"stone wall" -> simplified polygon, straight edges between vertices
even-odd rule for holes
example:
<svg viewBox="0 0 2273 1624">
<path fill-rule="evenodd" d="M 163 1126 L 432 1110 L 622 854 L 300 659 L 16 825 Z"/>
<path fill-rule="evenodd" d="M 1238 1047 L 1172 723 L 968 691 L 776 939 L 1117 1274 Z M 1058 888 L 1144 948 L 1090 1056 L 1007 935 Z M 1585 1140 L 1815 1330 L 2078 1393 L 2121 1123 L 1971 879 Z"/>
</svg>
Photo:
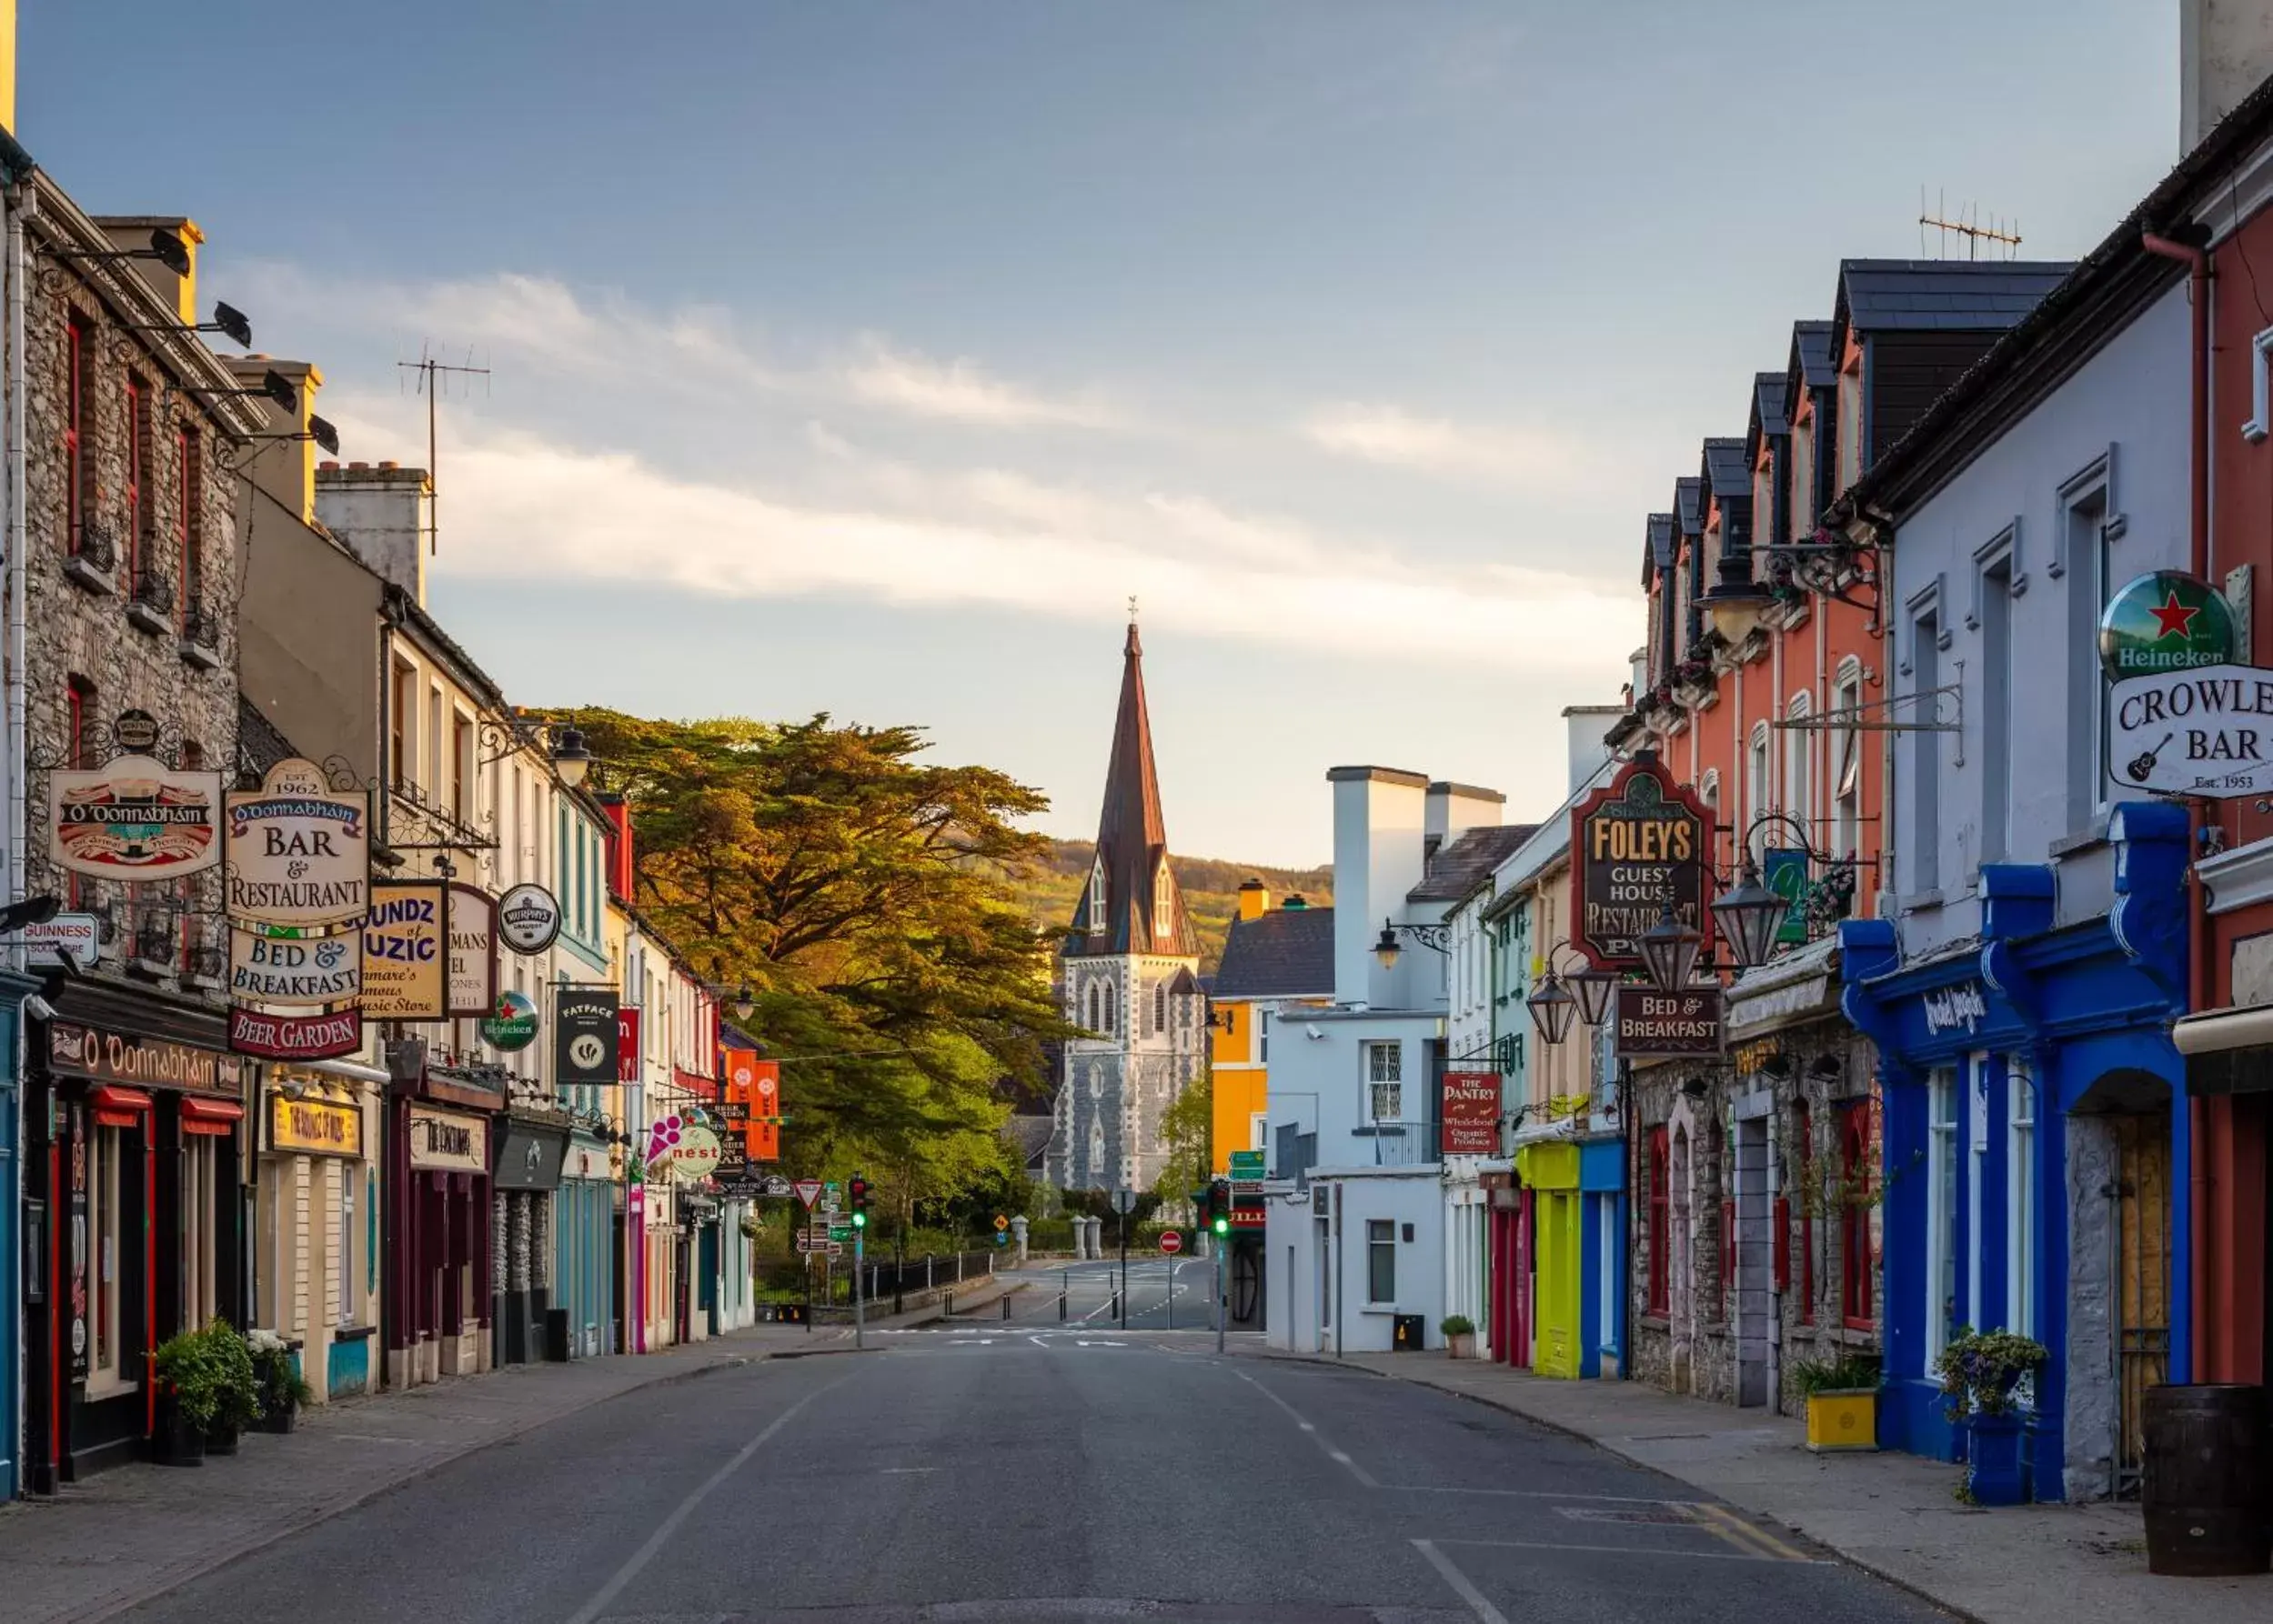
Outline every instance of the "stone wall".
<svg viewBox="0 0 2273 1624">
<path fill-rule="evenodd" d="M 1667 1063 L 1634 1068 L 1629 1107 L 1635 1128 L 1629 1184 L 1635 1220 L 1630 1270 L 1629 1374 L 1664 1388 L 1733 1405 L 1740 1389 L 1739 1308 L 1748 1288 L 1748 1398 L 1769 1398 L 1783 1414 L 1803 1410 L 1788 1377 L 1795 1363 L 1878 1351 L 1877 1328 L 1848 1328 L 1843 1316 L 1844 1210 L 1852 1206 L 1867 1234 L 1877 1231 L 1876 1205 L 1851 1202 L 1838 1176 L 1840 1108 L 1870 1100 L 1873 1057 L 1868 1044 L 1842 1021 L 1833 1018 L 1795 1026 L 1745 1042 L 1718 1064 Z M 1650 1138 L 1659 1126 L 1668 1129 L 1668 1312 L 1652 1313 L 1648 1299 L 1653 1243 Z M 1725 1237 L 1731 1248 L 1743 1244 L 1742 1268 L 1725 1269 L 1723 1242 L 1737 1192 L 1739 1158 L 1765 1159 L 1746 1188 L 1759 1191 L 1756 1219 Z M 1773 1289 L 1776 1246 L 1785 1248 L 1785 1290 Z M 1800 1144 L 1796 1105 L 1806 1107 L 1807 1140 Z M 1778 1197 L 1789 1206 L 1785 1226 L 1773 1221 Z M 1869 1262 L 1876 1307 L 1877 1262 Z"/>
<path fill-rule="evenodd" d="M 130 329 L 157 315 L 104 302 L 79 261 L 55 257 L 56 237 L 66 223 L 42 218 L 31 233 L 34 293 L 26 314 L 26 720 L 31 774 L 26 861 L 28 891 L 68 896 L 68 878 L 47 861 L 46 768 L 73 760 L 70 722 L 74 686 L 85 695 L 85 746 L 97 761 L 109 752 L 108 726 L 126 709 L 146 710 L 164 730 L 159 755 L 232 775 L 236 744 L 237 481 L 227 472 L 235 441 L 210 406 L 186 389 L 178 357 L 158 354 L 155 335 Z M 134 959 L 135 924 L 144 913 L 187 902 L 196 917 L 189 941 L 225 955 L 217 870 L 185 883 L 135 886 L 83 878 L 75 906 L 106 916 L 106 968 L 123 968 Z M 80 331 L 81 558 L 73 568 L 69 442 L 74 318 Z M 147 444 L 142 480 L 134 479 L 129 382 L 136 384 Z M 184 531 L 202 576 L 195 604 L 185 603 Z M 176 946 L 157 979 L 179 984 L 192 957 Z M 197 967 L 213 973 L 205 995 L 216 1005 L 226 966 L 209 957 Z M 186 638 L 186 609 L 202 610 L 201 637 Z M 94 567 L 106 543 L 113 556 L 109 570 Z"/>
</svg>

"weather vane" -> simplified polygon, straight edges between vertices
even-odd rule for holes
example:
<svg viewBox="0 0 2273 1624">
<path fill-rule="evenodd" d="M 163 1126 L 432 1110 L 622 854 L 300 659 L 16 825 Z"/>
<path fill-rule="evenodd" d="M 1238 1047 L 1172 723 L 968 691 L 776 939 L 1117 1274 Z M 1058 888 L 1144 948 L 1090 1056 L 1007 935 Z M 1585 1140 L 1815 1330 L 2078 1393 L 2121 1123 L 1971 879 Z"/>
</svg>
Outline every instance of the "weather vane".
<svg viewBox="0 0 2273 1624">
<path fill-rule="evenodd" d="M 1130 621 L 1132 625 L 1136 623 L 1138 617 L 1138 597 L 1134 595 L 1130 595 L 1127 599 L 1128 611 Z"/>
</svg>

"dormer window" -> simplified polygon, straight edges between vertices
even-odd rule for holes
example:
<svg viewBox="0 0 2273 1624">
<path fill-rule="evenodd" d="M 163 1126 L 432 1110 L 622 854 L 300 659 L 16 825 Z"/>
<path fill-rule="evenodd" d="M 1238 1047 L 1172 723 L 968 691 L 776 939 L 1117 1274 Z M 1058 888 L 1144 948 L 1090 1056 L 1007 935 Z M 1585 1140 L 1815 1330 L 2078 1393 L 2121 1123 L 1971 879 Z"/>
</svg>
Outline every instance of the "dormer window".
<svg viewBox="0 0 2273 1624">
<path fill-rule="evenodd" d="M 1092 933 L 1102 933 L 1106 927 L 1106 891 L 1104 873 L 1101 857 L 1094 862 L 1088 894 L 1088 930 Z"/>
</svg>

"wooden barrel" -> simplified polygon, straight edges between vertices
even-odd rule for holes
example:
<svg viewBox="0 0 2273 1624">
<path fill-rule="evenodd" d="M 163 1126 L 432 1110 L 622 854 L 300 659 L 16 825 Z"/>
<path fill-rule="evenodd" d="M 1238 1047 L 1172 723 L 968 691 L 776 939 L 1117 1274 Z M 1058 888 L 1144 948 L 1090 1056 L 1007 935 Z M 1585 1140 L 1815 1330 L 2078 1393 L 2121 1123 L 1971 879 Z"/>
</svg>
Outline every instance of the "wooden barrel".
<svg viewBox="0 0 2273 1624">
<path fill-rule="evenodd" d="M 2255 1385 L 2161 1385 L 2148 1388 L 2145 1398 L 2143 1507 L 2151 1574 L 2212 1577 L 2264 1574 L 2273 1560 L 2273 1422 L 2269 1422 L 2267 1390 Z"/>
</svg>

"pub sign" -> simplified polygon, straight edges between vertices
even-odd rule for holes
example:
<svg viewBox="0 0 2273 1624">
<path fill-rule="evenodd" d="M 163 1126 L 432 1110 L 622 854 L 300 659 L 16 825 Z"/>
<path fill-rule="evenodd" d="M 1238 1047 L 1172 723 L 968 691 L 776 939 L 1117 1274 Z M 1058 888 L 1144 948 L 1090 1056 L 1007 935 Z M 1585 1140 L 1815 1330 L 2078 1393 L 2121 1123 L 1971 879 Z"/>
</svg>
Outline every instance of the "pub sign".
<svg viewBox="0 0 2273 1624">
<path fill-rule="evenodd" d="M 1592 793 L 1572 811 L 1572 942 L 1597 970 L 1626 971 L 1644 967 L 1635 939 L 1658 922 L 1669 904 L 1677 920 L 1702 934 L 1701 948 L 1709 947 L 1713 923 L 1707 905 L 1713 817 L 1709 807 L 1675 782 L 1654 757 L 1644 752 L 1620 770 L 1609 785 Z"/>
</svg>

